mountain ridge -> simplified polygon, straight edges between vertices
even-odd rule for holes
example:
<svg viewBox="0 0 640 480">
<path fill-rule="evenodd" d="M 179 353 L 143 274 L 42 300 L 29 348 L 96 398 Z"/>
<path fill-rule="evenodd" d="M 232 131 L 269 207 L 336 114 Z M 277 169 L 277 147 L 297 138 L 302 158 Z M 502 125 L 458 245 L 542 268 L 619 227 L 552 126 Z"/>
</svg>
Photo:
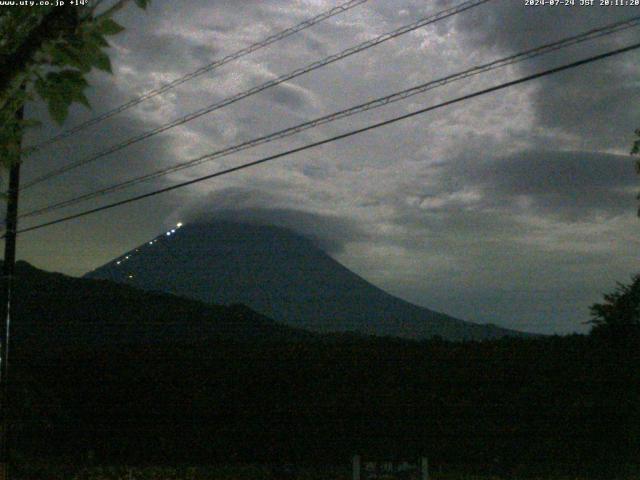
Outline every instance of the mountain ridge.
<svg viewBox="0 0 640 480">
<path fill-rule="evenodd" d="M 390 336 L 419 340 L 440 336 L 448 340 L 481 340 L 506 336 L 522 336 L 527 334 L 489 324 L 484 325 L 463 321 L 395 297 L 373 285 L 332 258 L 308 239 L 285 228 L 228 221 L 217 221 L 176 227 L 85 275 L 89 278 L 100 278 L 128 284 L 146 290 L 164 291 L 210 303 L 226 304 L 241 303 L 266 316 L 288 325 L 318 332 L 357 332 L 367 335 Z"/>
<path fill-rule="evenodd" d="M 294 341 L 304 341 L 314 338 L 312 333 L 280 324 L 239 304 L 225 306 L 210 304 L 161 292 L 146 292 L 131 286 L 102 280 L 78 278 L 41 270 L 23 261 L 19 261 L 16 266 L 14 289 L 12 335 L 20 349 L 61 347 L 80 344 L 96 346 L 107 345 L 127 345 L 161 343 L 200 343 L 222 339 L 237 341 L 260 339 Z"/>
</svg>

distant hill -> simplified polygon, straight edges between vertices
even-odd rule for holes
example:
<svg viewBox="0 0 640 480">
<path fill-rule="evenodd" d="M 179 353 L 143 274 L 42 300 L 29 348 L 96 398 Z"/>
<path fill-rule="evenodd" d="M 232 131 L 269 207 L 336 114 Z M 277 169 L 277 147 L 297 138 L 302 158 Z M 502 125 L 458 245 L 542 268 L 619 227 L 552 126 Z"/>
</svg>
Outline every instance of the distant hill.
<svg viewBox="0 0 640 480">
<path fill-rule="evenodd" d="M 188 225 L 157 237 L 87 274 L 86 278 L 114 280 L 150 291 L 162 291 L 217 304 L 243 303 L 262 314 L 291 326 L 322 332 L 356 332 L 381 336 L 394 336 L 411 339 L 426 339 L 437 335 L 449 340 L 480 340 L 525 334 L 491 325 L 482 325 L 464 321 L 410 303 L 393 296 L 374 286 L 345 267 L 314 245 L 312 241 L 283 228 L 227 222 Z"/>
<path fill-rule="evenodd" d="M 153 343 L 200 343 L 215 340 L 231 339 L 240 341 L 257 339 L 302 340 L 312 337 L 311 333 L 278 324 L 242 305 L 224 306 L 208 304 L 159 292 L 146 292 L 129 286 L 102 280 L 81 279 L 39 270 L 24 262 L 17 262 L 12 337 L 20 348 L 33 348 L 34 344 L 40 346 L 59 346 L 67 344 L 86 345 L 146 344 Z"/>
</svg>

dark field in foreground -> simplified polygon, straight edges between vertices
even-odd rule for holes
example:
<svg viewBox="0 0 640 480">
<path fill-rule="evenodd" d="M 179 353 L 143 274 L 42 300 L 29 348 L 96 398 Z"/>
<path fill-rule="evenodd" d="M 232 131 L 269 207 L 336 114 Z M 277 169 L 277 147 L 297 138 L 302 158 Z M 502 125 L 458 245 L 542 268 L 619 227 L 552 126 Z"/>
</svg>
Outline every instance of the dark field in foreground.
<svg viewBox="0 0 640 480">
<path fill-rule="evenodd" d="M 639 335 L 506 338 L 488 341 L 450 342 L 435 338 L 422 342 L 352 334 L 318 335 L 280 325 L 242 306 L 228 307 L 209 305 L 165 294 L 152 294 L 110 282 L 75 279 L 24 268 L 17 297 L 11 384 L 11 447 L 14 454 L 55 464 L 85 465 L 92 451 L 93 465 L 234 465 L 288 463 L 305 466 L 323 478 L 332 478 L 323 465 L 348 465 L 353 453 L 372 458 L 429 458 L 434 472 L 462 472 L 483 475 L 502 473 L 504 478 L 628 478 L 640 456 L 640 348 Z M 59 477 L 33 471 L 33 462 L 21 462 L 32 469 L 23 475 L 24 480 L 74 478 L 76 470 Z M 94 478 L 114 478 L 98 472 Z M 180 480 L 190 473 L 180 470 Z"/>
<path fill-rule="evenodd" d="M 33 463 L 15 472 L 17 480 L 38 480 L 42 479 L 53 480 L 280 480 L 274 476 L 270 467 L 261 465 L 190 467 L 160 467 L 156 466 L 146 467 L 112 466 L 90 467 L 39 465 Z M 308 468 L 296 468 L 292 480 L 352 480 L 352 472 L 348 466 L 341 467 Z M 468 473 L 454 472 L 456 473 L 430 472 L 429 480 L 498 480 L 505 477 Z M 525 478 L 529 480 L 582 480 L 588 477 L 556 475 L 540 476 L 521 476 L 515 472 L 506 477 L 512 479 Z M 640 466 L 628 467 L 628 472 L 619 478 L 627 480 L 640 480 Z"/>
</svg>

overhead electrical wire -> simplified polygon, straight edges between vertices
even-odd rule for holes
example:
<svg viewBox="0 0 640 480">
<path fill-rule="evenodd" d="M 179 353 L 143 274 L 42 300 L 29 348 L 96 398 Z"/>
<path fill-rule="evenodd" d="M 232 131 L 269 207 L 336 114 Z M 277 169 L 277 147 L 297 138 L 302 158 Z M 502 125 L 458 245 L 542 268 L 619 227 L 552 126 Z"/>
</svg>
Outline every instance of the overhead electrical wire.
<svg viewBox="0 0 640 480">
<path fill-rule="evenodd" d="M 640 43 L 636 43 L 631 45 L 613 50 L 577 61 L 520 78 L 468 94 L 431 106 L 414 111 L 383 121 L 379 122 L 319 141 L 285 151 L 233 167 L 146 193 L 46 222 L 22 229 L 15 232 L 20 234 L 44 228 L 131 203 L 201 182 L 255 166 L 303 151 L 350 137 L 388 125 L 441 108 L 537 79 L 628 52 L 639 49 Z"/>
<path fill-rule="evenodd" d="M 606 36 L 640 25 L 640 15 L 632 18 L 587 31 L 581 34 L 569 37 L 471 68 L 461 72 L 434 80 L 327 115 L 257 138 L 184 162 L 168 167 L 109 186 L 102 189 L 84 194 L 21 214 L 18 218 L 24 218 L 41 215 L 47 213 L 127 188 L 152 179 L 199 165 L 206 162 L 296 134 L 309 129 L 402 100 L 453 82 L 520 62 L 574 45 Z"/>
<path fill-rule="evenodd" d="M 274 79 L 195 111 L 177 119 L 107 148 L 101 152 L 84 159 L 73 162 L 46 173 L 23 185 L 20 190 L 25 190 L 33 186 L 95 161 L 141 141 L 147 139 L 200 117 L 273 87 L 348 57 L 425 26 L 445 19 L 493 0 L 467 0 L 459 5 L 449 8 L 387 33 L 383 34 L 320 60 L 311 63 Z"/>
<path fill-rule="evenodd" d="M 24 153 L 32 153 L 100 122 L 112 117 L 141 103 L 164 93 L 178 86 L 224 65 L 286 38 L 332 17 L 347 11 L 369 0 L 350 0 L 293 26 L 269 36 L 260 41 L 201 67 L 198 69 L 128 101 L 113 109 L 99 115 L 31 147 L 25 148 Z"/>
</svg>

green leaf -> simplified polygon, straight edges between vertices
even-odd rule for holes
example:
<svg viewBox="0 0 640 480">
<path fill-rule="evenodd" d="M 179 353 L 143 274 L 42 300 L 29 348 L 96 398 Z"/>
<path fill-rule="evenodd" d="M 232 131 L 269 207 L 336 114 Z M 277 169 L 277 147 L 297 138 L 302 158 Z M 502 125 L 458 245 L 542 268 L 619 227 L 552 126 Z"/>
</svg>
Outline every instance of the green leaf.
<svg viewBox="0 0 640 480">
<path fill-rule="evenodd" d="M 88 56 L 84 52 L 85 48 L 85 44 L 79 45 L 73 45 L 69 44 L 67 45 L 55 45 L 52 49 L 52 61 L 59 66 L 72 66 L 86 73 L 90 71 L 91 67 L 91 63 L 87 61 Z"/>
<path fill-rule="evenodd" d="M 149 3 L 149 0 L 135 0 L 136 5 L 140 8 L 145 10 Z"/>
<path fill-rule="evenodd" d="M 104 35 L 114 35 L 119 33 L 123 31 L 125 27 L 123 27 L 116 22 L 110 18 L 105 18 L 98 23 L 96 31 Z"/>
<path fill-rule="evenodd" d="M 74 102 L 78 102 L 87 107 L 90 108 L 89 102 L 83 91 L 88 85 L 83 73 L 77 70 L 71 70 L 67 69 L 60 72 L 49 72 L 44 78 L 40 77 L 34 82 L 34 87 L 39 96 L 45 100 L 48 104 L 51 116 L 59 123 L 65 119 L 70 105 Z"/>
<path fill-rule="evenodd" d="M 70 104 L 74 101 L 77 101 L 85 106 L 89 107 L 89 103 L 83 91 L 88 85 L 87 81 L 84 78 L 82 73 L 74 70 L 66 70 L 59 73 L 58 77 L 59 81 L 57 87 L 61 97 Z"/>
<path fill-rule="evenodd" d="M 91 107 L 90 103 L 88 99 L 85 94 L 81 91 L 80 92 L 76 92 L 74 96 L 74 100 L 80 103 L 84 106 L 90 109 Z"/>
<path fill-rule="evenodd" d="M 108 42 L 101 33 L 95 30 L 91 30 L 93 31 L 88 32 L 85 37 L 85 41 L 94 46 L 101 48 L 106 48 L 110 46 Z"/>
<path fill-rule="evenodd" d="M 99 69 L 107 72 L 112 73 L 111 63 L 108 55 L 101 51 L 97 51 L 90 60 L 92 65 Z"/>
<path fill-rule="evenodd" d="M 82 89 L 88 86 L 88 84 L 84 77 L 83 73 L 76 70 L 64 70 L 56 74 L 56 76 L 59 82 L 65 83 L 69 86 Z"/>
<path fill-rule="evenodd" d="M 62 124 L 66 118 L 68 114 L 68 110 L 69 104 L 63 99 L 57 96 L 50 96 L 48 99 L 48 105 L 49 113 L 56 123 Z"/>
<path fill-rule="evenodd" d="M 35 81 L 34 86 L 35 90 L 37 93 L 41 98 L 46 100 L 48 93 L 47 83 L 45 79 L 41 78 L 40 78 Z"/>
</svg>

